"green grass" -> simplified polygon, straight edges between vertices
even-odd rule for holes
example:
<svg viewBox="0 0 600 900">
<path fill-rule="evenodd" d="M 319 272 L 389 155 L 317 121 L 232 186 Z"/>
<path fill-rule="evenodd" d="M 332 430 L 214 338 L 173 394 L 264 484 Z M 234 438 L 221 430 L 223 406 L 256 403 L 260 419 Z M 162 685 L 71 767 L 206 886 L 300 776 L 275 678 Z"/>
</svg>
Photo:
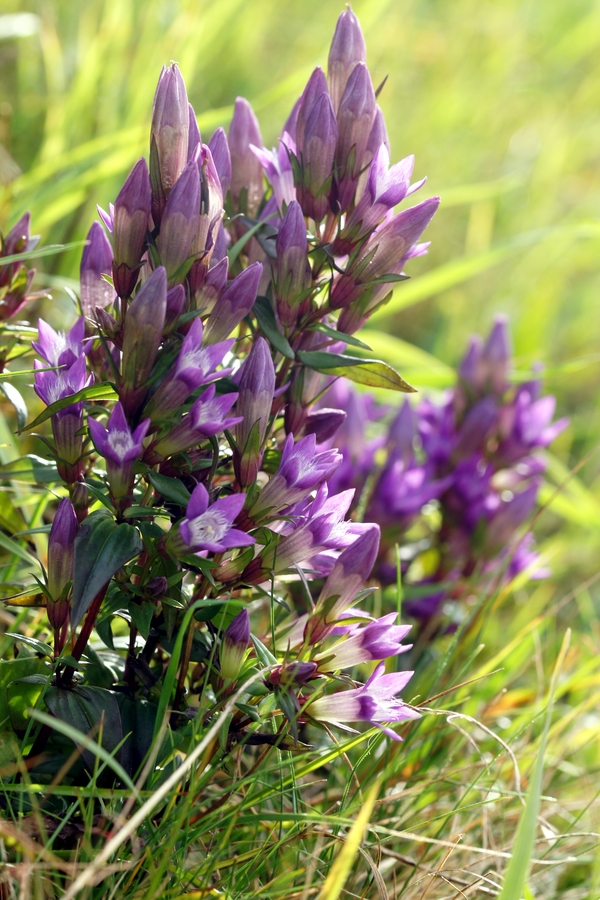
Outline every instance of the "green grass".
<svg viewBox="0 0 600 900">
<path fill-rule="evenodd" d="M 450 636 L 426 651 L 412 686 L 418 704 L 465 681 L 473 682 L 424 705 L 433 710 L 406 731 L 405 743 L 396 746 L 372 732 L 295 758 L 278 750 L 233 752 L 228 765 L 237 775 L 234 791 L 203 756 L 179 789 L 161 800 L 100 870 L 105 880 L 79 894 L 92 898 L 275 898 L 400 897 L 415 900 L 497 896 L 508 870 L 502 900 L 595 900 L 598 896 L 600 638 L 597 563 L 600 528 L 599 355 L 597 320 L 600 236 L 598 5 L 588 0 L 565 3 L 513 0 L 484 4 L 468 0 L 356 0 L 375 82 L 390 75 L 382 95 L 395 160 L 414 151 L 417 177 L 428 174 L 427 192 L 442 194 L 442 206 L 429 231 L 430 256 L 411 262 L 412 281 L 400 287 L 387 312 L 370 322 L 371 346 L 420 389 L 445 387 L 470 331 L 485 331 L 497 311 L 510 314 L 520 373 L 536 358 L 546 365 L 546 385 L 573 423 L 555 444 L 538 532 L 554 572 L 553 579 L 485 600 L 453 648 Z M 340 0 L 192 0 L 91 0 L 87 3 L 5 0 L 2 13 L 32 12 L 39 16 L 36 33 L 0 43 L 0 142 L 24 174 L 6 184 L 0 199 L 2 225 L 28 208 L 45 244 L 82 240 L 96 208 L 113 200 L 129 167 L 145 150 L 151 100 L 160 66 L 175 58 L 181 67 L 204 134 L 227 122 L 237 93 L 251 99 L 270 145 L 313 65 L 324 63 Z M 96 787 L 78 791 L 59 785 L 43 807 L 26 773 L 4 792 L 15 817 L 2 823 L 0 897 L 63 897 L 69 879 L 98 859 L 107 825 L 122 813 L 127 797 Z M 54 302 L 43 311 L 55 324 L 71 317 L 71 302 L 59 286 L 77 278 L 79 250 L 44 259 L 42 284 L 53 284 Z M 534 845 L 524 892 L 509 893 L 513 873 L 507 866 L 522 816 Z M 359 850 L 345 853 L 353 824 L 374 783 L 381 785 Z M 23 487 L 21 516 L 26 527 L 40 526 L 47 495 Z M 549 705 L 551 677 L 567 627 L 573 635 L 556 683 L 553 715 L 544 752 L 544 714 Z M 25 543 L 18 558 L 3 557 L 2 583 L 14 582 L 31 567 Z M 18 618 L 1 610 L 1 628 L 37 634 L 42 624 L 28 611 Z M 544 763 L 539 816 L 524 813 L 525 797 L 539 774 Z M 3 420 L 0 455 L 10 458 L 12 437 Z M 0 748 L 4 777 L 17 765 L 9 748 Z M 76 860 L 64 849 L 81 833 L 84 837 Z M 151 780 L 139 786 L 142 801 L 156 796 Z M 15 171 L 2 155 L 0 177 Z M 66 840 L 48 836 L 59 821 Z M 14 429 L 12 409 L 1 400 L 9 426 Z M 42 552 L 44 535 L 30 536 Z"/>
</svg>

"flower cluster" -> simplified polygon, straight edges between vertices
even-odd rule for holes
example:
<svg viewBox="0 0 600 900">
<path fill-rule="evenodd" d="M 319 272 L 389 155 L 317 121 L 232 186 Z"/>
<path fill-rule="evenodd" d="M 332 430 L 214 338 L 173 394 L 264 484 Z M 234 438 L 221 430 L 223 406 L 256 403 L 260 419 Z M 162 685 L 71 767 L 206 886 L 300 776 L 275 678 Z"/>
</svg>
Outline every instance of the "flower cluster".
<svg viewBox="0 0 600 900">
<path fill-rule="evenodd" d="M 30 298 L 29 290 L 35 275 L 35 269 L 27 269 L 26 265 L 20 261 L 2 263 L 3 258 L 15 256 L 34 250 L 39 241 L 39 237 L 29 235 L 30 221 L 30 214 L 26 212 L 5 236 L 0 232 L 0 323 L 16 315 Z"/>
<path fill-rule="evenodd" d="M 70 690 L 93 627 L 112 651 L 116 618 L 128 622 L 127 657 L 109 692 L 152 703 L 177 631 L 187 628 L 179 659 L 172 728 L 196 713 L 189 698 L 201 694 L 201 715 L 207 718 L 256 666 L 264 668 L 262 683 L 241 700 L 234 722 L 234 735 L 259 730 L 264 718 L 281 709 L 294 737 L 299 723 L 367 721 L 381 728 L 419 715 L 397 697 L 412 673 L 384 674 L 381 664 L 364 684 L 343 691 L 343 670 L 388 659 L 409 649 L 401 642 L 408 630 L 389 615 L 377 620 L 359 608 L 379 550 L 380 528 L 348 517 L 355 490 L 335 488 L 343 457 L 334 447 L 321 448 L 346 419 L 342 409 L 314 407 L 323 371 L 351 375 L 362 365 L 361 381 L 368 381 L 372 363 L 344 355 L 347 339 L 387 299 L 407 260 L 426 251 L 417 241 L 439 205 L 436 197 L 394 212 L 425 180 L 410 185 L 413 157 L 391 166 L 385 126 L 366 63 L 364 39 L 351 9 L 341 14 L 329 54 L 328 73 L 317 67 L 287 121 L 276 150 L 263 148 L 258 122 L 248 102 L 238 98 L 228 134 L 220 128 L 204 143 L 178 66 L 163 68 L 153 102 L 149 156 L 135 165 L 116 198 L 89 230 L 80 273 L 81 316 L 67 333 L 40 322 L 34 388 L 47 407 L 54 439 L 47 442 L 64 486 L 50 535 L 45 601 L 54 634 L 57 692 Z M 308 612 L 290 613 L 301 587 L 307 590 Z M 60 717 L 66 708 L 50 691 L 49 710 Z M 405 391 L 405 382 L 388 366 L 390 382 Z M 265 692 L 276 698 L 268 707 L 260 702 Z"/>
<path fill-rule="evenodd" d="M 341 382 L 331 386 L 323 401 L 344 407 L 346 420 L 336 435 L 335 444 L 344 459 L 329 484 L 333 490 L 355 489 L 365 520 L 378 523 L 382 530 L 381 550 L 376 570 L 381 582 L 396 583 L 395 545 L 402 544 L 404 573 L 419 583 L 421 599 L 408 601 L 405 608 L 417 618 L 428 619 L 438 614 L 445 600 L 460 597 L 466 580 L 476 572 L 480 583 L 511 580 L 526 568 L 532 578 L 545 577 L 533 547 L 533 535 L 522 528 L 532 516 L 546 463 L 541 452 L 566 426 L 566 420 L 553 421 L 556 400 L 550 395 L 542 396 L 539 378 L 513 385 L 510 378 L 510 347 L 506 320 L 498 316 L 486 342 L 474 336 L 459 369 L 457 385 L 439 403 L 426 399 L 414 408 L 406 400 L 388 424 L 381 424 L 386 411 L 376 408 L 368 396 L 356 394 Z"/>
</svg>

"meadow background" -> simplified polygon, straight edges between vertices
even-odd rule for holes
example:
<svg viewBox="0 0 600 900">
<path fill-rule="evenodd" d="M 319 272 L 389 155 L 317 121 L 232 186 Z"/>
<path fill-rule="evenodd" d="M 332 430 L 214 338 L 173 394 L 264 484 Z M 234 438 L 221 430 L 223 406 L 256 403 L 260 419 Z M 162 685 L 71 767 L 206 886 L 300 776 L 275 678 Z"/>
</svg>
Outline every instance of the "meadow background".
<svg viewBox="0 0 600 900">
<path fill-rule="evenodd" d="M 439 687 L 485 675 L 477 686 L 446 698 L 446 706 L 477 718 L 498 731 L 518 756 L 524 780 L 540 749 L 541 713 L 547 704 L 550 676 L 567 626 L 573 631 L 559 683 L 546 760 L 543 812 L 534 855 L 562 859 L 560 865 L 535 864 L 526 897 L 598 900 L 600 877 L 596 854 L 599 819 L 597 777 L 600 760 L 600 589 L 596 580 L 600 545 L 600 411 L 598 385 L 600 380 L 600 6 L 591 0 L 451 0 L 358 0 L 352 5 L 363 26 L 374 83 L 389 77 L 380 98 L 388 126 L 393 160 L 415 153 L 415 177 L 428 176 L 427 195 L 440 193 L 443 203 L 426 236 L 433 242 L 428 256 L 410 263 L 411 281 L 399 287 L 389 307 L 369 323 L 370 344 L 421 391 L 445 387 L 472 331 L 486 333 L 496 312 L 509 315 L 520 376 L 536 361 L 543 363 L 546 389 L 556 395 L 558 415 L 569 415 L 572 425 L 555 441 L 537 534 L 554 576 L 495 598 L 453 657 Z M 82 240 L 100 205 L 113 200 L 133 162 L 146 150 L 152 99 L 161 64 L 178 61 L 205 138 L 219 125 L 228 125 L 235 96 L 246 95 L 259 117 L 265 145 L 271 146 L 314 65 L 324 64 L 341 3 L 337 0 L 3 0 L 0 21 L 0 225 L 9 227 L 26 208 L 44 244 Z M 427 732 L 402 754 L 396 748 L 376 773 L 395 799 L 400 768 L 404 786 L 429 753 L 431 788 L 384 805 L 385 820 L 414 834 L 429 834 L 424 844 L 404 838 L 394 852 L 414 862 L 393 858 L 390 896 L 449 898 L 461 895 L 441 877 L 427 879 L 417 866 L 463 869 L 463 892 L 482 855 L 457 850 L 449 863 L 443 859 L 460 832 L 467 844 L 490 850 L 487 864 L 502 867 L 502 852 L 511 847 L 521 806 L 515 793 L 508 756 L 494 768 L 499 748 L 482 729 L 448 744 L 448 726 Z M 55 326 L 72 321 L 72 304 L 63 287 L 77 286 L 79 249 L 45 261 L 38 284 L 51 287 L 54 299 L 43 311 Z M 486 788 L 465 788 L 464 772 L 477 759 Z M 315 862 L 314 878 L 329 871 L 331 852 Z M 430 664 L 445 665 L 443 648 L 430 651 Z M 498 891 L 484 879 L 475 890 Z M 351 896 L 362 896 L 361 879 Z M 429 676 L 430 695 L 439 683 Z"/>
</svg>

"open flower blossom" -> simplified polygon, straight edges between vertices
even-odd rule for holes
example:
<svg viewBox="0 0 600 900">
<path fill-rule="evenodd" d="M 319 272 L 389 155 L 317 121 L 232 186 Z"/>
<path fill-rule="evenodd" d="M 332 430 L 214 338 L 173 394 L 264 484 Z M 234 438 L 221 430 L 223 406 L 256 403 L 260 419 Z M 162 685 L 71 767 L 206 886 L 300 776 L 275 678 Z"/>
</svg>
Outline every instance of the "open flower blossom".
<svg viewBox="0 0 600 900">
<path fill-rule="evenodd" d="M 218 499 L 210 505 L 208 492 L 203 484 L 197 484 L 187 505 L 185 518 L 179 522 L 178 533 L 168 540 L 168 547 L 174 554 L 209 551 L 215 553 L 222 553 L 229 549 L 248 546 L 255 544 L 255 539 L 245 532 L 233 527 L 233 523 L 243 506 L 246 498 L 244 494 L 232 494 Z"/>
<path fill-rule="evenodd" d="M 231 370 L 227 369 L 217 372 L 216 369 L 234 343 L 232 339 L 206 346 L 202 345 L 203 327 L 200 319 L 195 319 L 183 341 L 175 365 L 163 381 L 152 398 L 147 409 L 153 422 L 171 416 L 198 387 L 230 374 Z"/>
<path fill-rule="evenodd" d="M 365 684 L 358 688 L 329 694 L 307 703 L 304 709 L 313 719 L 339 725 L 345 723 L 364 721 L 374 725 L 394 740 L 401 740 L 399 735 L 384 723 L 395 723 L 420 718 L 420 713 L 400 700 L 397 695 L 406 685 L 413 675 L 412 671 L 385 674 L 385 664 L 380 663 Z"/>
<path fill-rule="evenodd" d="M 319 669 L 324 672 L 351 667 L 370 660 L 382 660 L 408 651 L 413 645 L 402 645 L 401 641 L 411 629 L 411 625 L 395 626 L 396 613 L 391 613 L 361 626 L 351 627 L 338 643 L 322 651 L 315 658 L 319 663 Z"/>
<path fill-rule="evenodd" d="M 84 355 L 84 341 L 85 323 L 83 317 L 80 317 L 68 332 L 56 331 L 42 319 L 38 319 L 38 328 L 39 338 L 38 342 L 32 342 L 33 349 L 52 367 L 64 366 L 68 368 L 80 357 Z"/>
<path fill-rule="evenodd" d="M 146 419 L 132 432 L 126 420 L 121 403 L 117 402 L 114 407 L 108 422 L 107 429 L 91 416 L 88 420 L 88 424 L 93 441 L 99 453 L 106 459 L 108 480 L 114 497 L 124 497 L 130 492 L 134 462 L 143 454 L 143 441 L 150 425 L 150 419 Z"/>
<path fill-rule="evenodd" d="M 216 396 L 216 389 L 214 385 L 209 385 L 202 395 L 196 399 L 190 408 L 189 412 L 182 417 L 180 424 L 171 429 L 167 434 L 152 445 L 151 452 L 154 458 L 171 456 L 189 449 L 205 438 L 213 436 L 226 429 L 230 429 L 241 421 L 241 417 L 227 417 L 227 413 L 237 400 L 237 393 L 229 393 Z"/>
</svg>

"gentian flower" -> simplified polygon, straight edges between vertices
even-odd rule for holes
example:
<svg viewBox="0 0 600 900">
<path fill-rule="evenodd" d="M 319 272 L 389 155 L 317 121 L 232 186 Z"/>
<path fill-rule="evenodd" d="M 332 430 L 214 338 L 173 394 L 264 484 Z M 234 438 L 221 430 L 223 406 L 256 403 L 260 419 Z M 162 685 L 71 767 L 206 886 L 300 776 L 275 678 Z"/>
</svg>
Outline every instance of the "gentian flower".
<svg viewBox="0 0 600 900">
<path fill-rule="evenodd" d="M 33 348 L 51 367 L 64 367 L 69 368 L 77 359 L 85 354 L 84 345 L 85 324 L 84 317 L 79 317 L 68 333 L 61 331 L 57 332 L 41 318 L 38 321 L 38 328 L 39 340 L 31 343 Z"/>
<path fill-rule="evenodd" d="M 169 550 L 175 555 L 182 555 L 207 551 L 214 553 L 222 553 L 229 549 L 248 546 L 255 544 L 255 539 L 247 533 L 233 527 L 233 522 L 240 512 L 246 499 L 245 494 L 233 494 L 220 498 L 210 505 L 208 492 L 203 484 L 198 484 L 192 493 L 186 509 L 186 517 L 169 533 L 166 543 Z"/>
<path fill-rule="evenodd" d="M 141 158 L 131 172 L 115 201 L 113 216 L 113 234 L 114 246 L 113 279 L 117 294 L 124 298 L 131 296 L 138 280 L 140 262 L 146 245 L 146 238 L 151 219 L 151 186 L 146 161 Z"/>
<path fill-rule="evenodd" d="M 83 402 L 79 401 L 52 415 L 51 421 L 57 457 L 57 465 L 60 476 L 68 485 L 78 481 L 82 471 L 81 458 L 83 443 L 82 437 L 79 433 L 83 425 Z M 52 370 L 42 365 L 38 360 L 34 360 L 35 375 L 34 380 L 34 390 L 48 407 L 57 401 L 75 394 L 92 383 L 93 375 L 87 377 L 85 356 L 81 356 L 67 369 Z"/>
<path fill-rule="evenodd" d="M 143 441 L 150 425 L 150 419 L 146 419 L 132 432 L 126 420 L 122 405 L 118 401 L 115 405 L 108 421 L 108 427 L 104 428 L 98 421 L 91 417 L 88 420 L 89 430 L 97 450 L 106 459 L 107 475 L 112 498 L 117 502 L 129 496 L 131 492 L 133 481 L 133 472 L 135 461 L 140 458 L 143 452 Z"/>
<path fill-rule="evenodd" d="M 147 406 L 147 411 L 154 423 L 174 414 L 194 390 L 201 386 L 229 374 L 231 370 L 214 371 L 234 343 L 233 339 L 202 347 L 203 327 L 200 319 L 195 319 L 183 341 L 176 363 L 162 382 Z"/>
<path fill-rule="evenodd" d="M 35 275 L 35 269 L 28 270 L 24 264 L 19 262 L 2 265 L 2 258 L 34 249 L 39 241 L 39 237 L 29 236 L 30 213 L 26 212 L 5 236 L 0 232 L 0 321 L 4 321 L 17 313 L 29 299 L 28 292 Z"/>
<path fill-rule="evenodd" d="M 385 665 L 381 662 L 365 684 L 358 688 L 326 695 L 306 704 L 303 709 L 315 720 L 337 724 L 364 721 L 374 725 L 394 740 L 402 740 L 397 734 L 383 723 L 393 723 L 420 718 L 420 714 L 395 696 L 406 686 L 414 672 L 404 672 L 385 674 Z"/>
<path fill-rule="evenodd" d="M 196 445 L 202 440 L 225 430 L 230 429 L 241 421 L 241 417 L 233 417 L 227 418 L 226 415 L 237 399 L 238 394 L 232 393 L 215 396 L 216 388 L 211 384 L 206 390 L 192 405 L 188 413 L 183 416 L 179 425 L 175 426 L 167 435 L 161 438 L 152 445 L 146 457 L 146 461 L 163 459 L 188 450 Z"/>
<path fill-rule="evenodd" d="M 176 63 L 166 68 L 162 68 L 154 99 L 152 115 L 150 153 L 150 178 L 152 190 L 152 214 L 155 226 L 160 225 L 163 212 L 167 198 L 184 169 L 188 161 L 189 127 L 189 106 L 185 84 Z"/>
<path fill-rule="evenodd" d="M 327 450 L 320 453 L 316 453 L 316 440 L 314 435 L 309 435 L 294 444 L 293 435 L 289 434 L 285 442 L 278 470 L 261 490 L 258 498 L 249 511 L 250 516 L 257 519 L 266 515 L 272 516 L 284 509 L 297 503 L 329 479 L 341 461 L 341 455 L 335 450 Z"/>
<path fill-rule="evenodd" d="M 236 426 L 235 435 L 237 449 L 234 453 L 234 463 L 236 476 L 240 485 L 245 486 L 252 484 L 255 480 L 262 461 L 263 447 L 267 431 L 275 387 L 275 372 L 268 343 L 260 336 L 254 343 L 250 352 L 243 364 L 238 380 L 239 394 L 235 412 L 241 417 L 241 422 Z"/>
<path fill-rule="evenodd" d="M 79 271 L 79 279 L 81 295 L 81 311 L 86 319 L 95 318 L 94 311 L 99 306 L 102 310 L 114 302 L 116 295 L 113 287 L 102 275 L 112 275 L 113 250 L 100 222 L 94 222 L 87 234 L 87 244 L 83 249 L 81 256 L 81 265 Z"/>
<path fill-rule="evenodd" d="M 256 215 L 263 193 L 263 174 L 261 164 L 251 149 L 252 145 L 259 147 L 263 146 L 259 125 L 251 106 L 245 98 L 237 97 L 228 136 L 231 164 L 231 180 L 230 187 L 231 197 L 235 210 L 251 217 Z"/>
<path fill-rule="evenodd" d="M 226 682 L 231 682 L 237 679 L 251 642 L 250 622 L 248 610 L 244 608 L 234 619 L 226 630 L 221 643 L 219 655 L 220 671 L 220 677 Z"/>
<path fill-rule="evenodd" d="M 401 626 L 395 625 L 396 613 L 390 613 L 382 618 L 354 628 L 336 644 L 321 651 L 314 659 L 319 662 L 319 670 L 325 672 L 355 666 L 367 661 L 385 659 L 408 651 L 412 645 L 404 645 L 400 643 L 410 630 L 411 625 Z"/>
</svg>

